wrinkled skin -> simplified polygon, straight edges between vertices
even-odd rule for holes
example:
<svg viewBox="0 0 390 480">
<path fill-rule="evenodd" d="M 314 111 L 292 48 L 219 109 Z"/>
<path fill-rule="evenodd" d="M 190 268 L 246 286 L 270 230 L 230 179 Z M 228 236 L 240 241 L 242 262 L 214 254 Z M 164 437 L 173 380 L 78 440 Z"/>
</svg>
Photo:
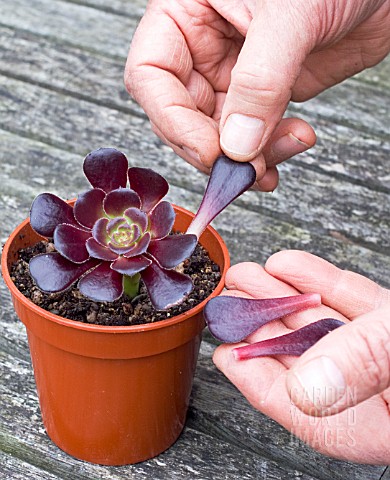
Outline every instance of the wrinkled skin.
<svg viewBox="0 0 390 480">
<path fill-rule="evenodd" d="M 315 135 L 308 123 L 298 119 L 282 119 L 289 101 L 304 101 L 362 70 L 380 62 L 390 50 L 390 0 L 297 0 L 293 2 L 282 0 L 151 0 L 132 42 L 125 73 L 125 82 L 129 92 L 145 110 L 151 121 L 154 131 L 181 156 L 202 171 L 207 172 L 222 150 L 233 159 L 243 161 L 252 160 L 257 170 L 257 187 L 263 190 L 273 190 L 278 182 L 277 164 L 313 146 L 315 142 Z M 231 114 L 238 114 L 265 121 L 263 137 L 257 127 L 248 130 L 248 138 L 243 146 L 244 130 L 238 130 L 236 123 L 227 122 Z"/>
<path fill-rule="evenodd" d="M 361 275 L 340 269 L 320 258 L 302 251 L 282 251 L 271 256 L 264 268 L 254 263 L 243 263 L 231 267 L 226 278 L 227 294 L 257 298 L 268 298 L 292 295 L 299 293 L 316 292 L 321 294 L 323 305 L 269 323 L 247 338 L 245 343 L 232 345 L 226 344 L 217 348 L 214 354 L 214 363 L 236 386 L 256 409 L 271 417 L 297 436 L 322 453 L 346 460 L 365 463 L 390 464 L 390 292 Z M 290 356 L 266 357 L 240 361 L 233 358 L 232 350 L 235 346 L 262 340 L 283 334 L 325 317 L 334 317 L 347 323 L 324 337 L 299 358 Z M 316 387 L 315 395 L 310 388 L 303 393 L 300 379 L 308 377 L 310 362 L 324 357 L 341 371 L 336 375 L 330 368 L 325 369 L 316 363 L 311 363 L 311 385 Z M 333 395 L 342 374 L 347 388 L 339 400 Z M 326 388 L 320 391 L 321 377 Z M 306 375 L 302 378 L 302 372 L 305 367 Z M 328 397 L 322 395 L 325 390 Z"/>
</svg>

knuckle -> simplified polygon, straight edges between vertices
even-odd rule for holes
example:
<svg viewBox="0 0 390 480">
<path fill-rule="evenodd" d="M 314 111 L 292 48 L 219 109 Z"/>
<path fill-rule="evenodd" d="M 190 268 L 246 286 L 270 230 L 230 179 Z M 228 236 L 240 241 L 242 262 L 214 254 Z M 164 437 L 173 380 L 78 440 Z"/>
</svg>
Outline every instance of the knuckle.
<svg viewBox="0 0 390 480">
<path fill-rule="evenodd" d="M 124 82 L 126 89 L 132 98 L 143 106 L 147 103 L 150 103 L 150 99 L 153 98 L 157 103 L 166 93 L 162 90 L 160 94 L 159 92 L 159 80 L 152 68 L 144 65 L 136 65 L 134 66 L 126 67 L 124 78 Z M 147 95 L 146 92 L 153 92 L 153 94 Z"/>
<path fill-rule="evenodd" d="M 272 68 L 264 65 L 260 66 L 251 64 L 251 71 L 233 68 L 231 80 L 231 89 L 234 90 L 234 93 L 254 104 L 258 104 L 260 99 L 262 106 L 272 106 L 276 103 L 284 102 L 290 100 L 292 88 L 289 81 Z"/>
<path fill-rule="evenodd" d="M 355 364 L 361 365 L 361 373 L 364 377 L 365 384 L 370 386 L 379 392 L 382 391 L 390 385 L 390 324 L 385 317 L 384 321 L 373 323 L 361 323 L 355 331 L 357 345 L 362 345 L 361 349 L 355 350 L 357 353 L 357 358 L 355 357 Z"/>
<path fill-rule="evenodd" d="M 135 74 L 134 67 L 128 61 L 124 74 L 124 82 L 126 89 L 129 94 L 133 96 L 133 94 L 135 87 Z"/>
</svg>

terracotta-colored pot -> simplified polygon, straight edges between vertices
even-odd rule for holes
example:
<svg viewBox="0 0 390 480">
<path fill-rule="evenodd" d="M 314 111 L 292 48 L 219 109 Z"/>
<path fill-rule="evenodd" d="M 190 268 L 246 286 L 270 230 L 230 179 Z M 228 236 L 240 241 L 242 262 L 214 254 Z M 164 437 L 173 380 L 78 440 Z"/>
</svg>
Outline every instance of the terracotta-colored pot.
<svg viewBox="0 0 390 480">
<path fill-rule="evenodd" d="M 31 228 L 27 218 L 11 235 L 5 245 L 2 257 L 2 271 L 5 282 L 10 290 L 16 312 L 26 328 L 43 421 L 48 435 L 61 449 L 77 458 L 98 464 L 117 465 L 136 463 L 154 457 L 172 445 L 181 433 L 185 422 L 204 322 L 202 311 L 207 300 L 190 310 L 173 318 L 151 324 L 131 326 L 113 327 L 86 324 L 66 319 L 43 310 L 21 294 L 10 278 L 9 270 L 16 259 L 20 249 L 32 245 L 41 239 Z M 222 278 L 211 297 L 220 293 L 223 287 L 225 274 L 229 264 L 229 255 L 223 240 L 213 228 L 208 227 L 199 240 L 211 257 L 221 268 Z M 193 214 L 175 205 L 176 216 L 175 229 L 184 232 L 191 221 Z"/>
</svg>

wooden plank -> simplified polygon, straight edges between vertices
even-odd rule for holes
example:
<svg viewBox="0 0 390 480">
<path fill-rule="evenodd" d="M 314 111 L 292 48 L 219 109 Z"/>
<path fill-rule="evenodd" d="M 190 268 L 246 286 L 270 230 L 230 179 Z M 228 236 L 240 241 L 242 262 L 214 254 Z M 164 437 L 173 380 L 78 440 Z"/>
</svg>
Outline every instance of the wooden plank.
<svg viewBox="0 0 390 480">
<path fill-rule="evenodd" d="M 226 240 L 234 263 L 241 261 L 256 261 L 262 263 L 273 253 L 281 249 L 294 248 L 309 250 L 338 264 L 344 268 L 348 268 L 362 272 L 385 285 L 389 285 L 387 272 L 390 267 L 390 257 L 385 253 L 376 252 L 330 233 L 317 222 L 296 226 L 291 223 L 296 220 L 283 218 L 282 214 L 284 205 L 269 205 L 269 212 L 255 204 L 255 211 L 248 209 L 252 201 L 247 197 L 244 203 L 236 202 L 215 220 L 214 224 Z M 2 144 L 2 156 L 0 163 L 6 166 L 0 173 L 0 204 L 4 217 L 1 235 L 3 241 L 16 224 L 26 218 L 32 199 L 43 191 L 50 191 L 58 194 L 64 198 L 70 198 L 89 187 L 82 174 L 82 156 L 51 147 L 35 141 L 23 139 L 15 135 L 0 131 L 0 140 Z M 172 168 L 191 179 L 205 180 L 190 167 L 183 163 L 176 167 L 172 156 L 166 148 L 160 145 L 154 145 L 152 158 L 140 151 L 128 149 L 132 163 L 139 164 L 136 158 L 143 158 L 142 165 L 154 167 L 165 175 Z M 189 191 L 186 186 L 171 185 L 169 197 L 173 202 L 196 212 L 202 194 Z M 296 209 L 301 208 L 301 198 L 296 198 Z M 327 215 L 337 218 L 336 211 Z M 131 141 L 132 129 L 127 140 Z M 375 227 L 367 218 L 368 225 Z M 175 180 L 180 183 L 180 175 Z M 306 201 L 311 202 L 307 196 Z"/>
<path fill-rule="evenodd" d="M 83 49 L 64 44 L 58 45 L 51 39 L 28 32 L 22 32 L 9 27 L 0 26 L 0 73 L 45 87 L 75 97 L 118 109 L 131 114 L 137 114 L 146 118 L 145 114 L 135 101 L 133 101 L 125 89 L 123 79 L 124 61 L 98 54 L 87 52 Z"/>
<path fill-rule="evenodd" d="M 173 475 L 165 478 L 180 478 L 188 466 L 204 478 L 249 478 L 284 478 L 287 473 L 304 472 L 303 479 L 316 478 L 325 480 L 378 478 L 385 468 L 351 464 L 334 460 L 313 451 L 302 443 L 292 440 L 288 432 L 253 409 L 237 392 L 224 376 L 216 370 L 211 361 L 213 347 L 203 341 L 191 401 L 189 418 L 185 432 L 173 448 L 156 459 L 136 466 L 119 468 L 99 467 L 84 463 L 77 476 L 82 480 L 100 472 L 99 478 L 124 478 L 124 474 L 133 473 L 135 478 L 159 478 L 158 469 L 162 466 Z M 0 371 L 4 381 L 0 386 L 4 407 L 1 411 L 0 449 L 21 461 L 31 464 L 61 478 L 67 478 L 66 474 L 80 462 L 64 454 L 47 438 L 41 421 L 30 361 L 18 357 L 21 348 L 27 348 L 24 330 L 20 329 L 14 334 L 12 350 L 3 348 L 3 339 L 0 337 Z M 1 326 L 5 328 L 19 322 L 15 320 L 15 314 L 1 320 Z"/>
<path fill-rule="evenodd" d="M 105 0 L 65 0 L 69 3 L 73 3 L 90 7 L 111 13 L 115 13 L 119 15 L 130 15 L 139 18 L 143 15 L 145 9 L 148 2 L 147 0 L 111 0 L 108 2 Z"/>
<path fill-rule="evenodd" d="M 390 241 L 387 237 L 385 225 L 390 225 L 390 214 L 388 207 L 390 200 L 390 193 L 379 192 L 363 186 L 354 184 L 338 177 L 329 178 L 329 176 L 313 171 L 306 171 L 291 162 L 287 162 L 280 167 L 280 185 L 272 194 L 259 194 L 252 191 L 245 199 L 245 206 L 268 215 L 274 215 L 298 226 L 312 230 L 323 231 L 324 235 L 337 235 L 357 244 L 369 246 L 373 249 L 387 254 L 390 250 Z"/>
<path fill-rule="evenodd" d="M 124 467 L 115 471 L 119 476 L 110 476 L 114 470 L 108 467 L 93 467 L 87 463 L 77 477 L 82 480 L 97 471 L 101 472 L 101 478 L 120 478 L 130 468 L 133 474 L 146 473 L 152 478 L 162 478 L 152 475 L 152 469 L 164 464 L 168 471 L 179 473 L 188 466 L 204 475 L 215 471 L 216 478 L 233 478 L 237 475 L 247 478 L 263 478 L 259 476 L 249 476 L 266 471 L 267 478 L 282 478 L 286 472 L 305 471 L 304 478 L 335 479 L 352 479 L 378 478 L 384 468 L 357 465 L 336 461 L 314 452 L 308 447 L 291 439 L 290 435 L 282 428 L 254 410 L 235 390 L 225 377 L 216 370 L 211 361 L 213 347 L 203 342 L 201 349 L 192 397 L 189 418 L 186 431 L 174 448 L 156 460 L 143 463 L 140 472 L 135 467 Z M 4 407 L 1 412 L 0 444 L 2 450 L 21 461 L 30 463 L 61 478 L 67 478 L 66 474 L 77 462 L 59 451 L 46 436 L 41 422 L 30 362 L 14 356 L 1 347 L 0 366 L 5 382 L 0 386 Z M 22 347 L 27 348 L 24 331 L 14 336 L 14 344 L 20 344 L 15 353 Z M 224 474 L 228 477 L 218 476 L 220 464 L 213 456 L 223 456 L 226 463 Z M 12 325 L 14 315 L 2 320 L 2 325 Z M 276 469 L 275 460 L 285 468 Z M 208 455 L 203 453 L 207 447 Z"/>
<path fill-rule="evenodd" d="M 130 40 L 137 23 L 129 17 L 116 15 L 77 4 L 58 1 L 54 3 L 47 0 L 36 0 L 37 5 L 32 6 L 28 0 L 16 0 L 11 2 L 6 0 L 0 8 L 0 16 L 2 24 L 25 30 L 49 37 L 52 42 L 56 38 L 55 44 L 63 43 L 84 48 L 112 57 L 112 54 L 125 58 L 127 53 Z M 390 94 L 386 88 L 376 88 L 366 83 L 355 80 L 348 80 L 315 98 L 303 104 L 294 104 L 289 111 L 303 116 L 308 115 L 318 120 L 325 119 L 347 126 L 358 128 L 358 131 L 368 132 L 386 139 L 390 139 L 390 126 L 388 121 L 390 98 Z M 18 8 L 23 10 L 23 16 L 17 14 Z M 29 57 L 20 55 L 23 60 Z M 390 63 L 390 58 L 383 62 Z M 110 34 L 115 31 L 115 35 Z"/>
<path fill-rule="evenodd" d="M 69 198 L 88 186 L 81 174 L 82 158 L 90 149 L 109 144 L 125 150 L 133 164 L 155 167 L 172 182 L 169 199 L 192 210 L 198 206 L 206 179 L 181 160 L 154 138 L 138 106 L 131 102 L 122 85 L 122 72 L 129 41 L 146 1 L 106 0 L 35 0 L 2 0 L 0 8 L 0 112 L 2 119 L 0 165 L 0 240 L 4 241 L 11 229 L 25 217 L 33 196 L 45 189 Z M 311 152 L 298 157 L 281 169 L 281 186 L 273 195 L 247 194 L 216 220 L 215 225 L 226 239 L 234 262 L 249 260 L 263 262 L 272 252 L 285 248 L 305 248 L 344 267 L 360 271 L 387 286 L 390 263 L 388 240 L 384 234 L 390 216 L 384 207 L 388 203 L 390 190 L 388 104 L 389 95 L 383 87 L 388 86 L 390 65 L 388 61 L 306 104 L 290 108 L 312 123 L 319 133 L 318 146 Z M 0 359 L 2 400 L 0 436 L 1 474 L 7 478 L 91 478 L 245 478 L 361 479 L 385 477 L 384 468 L 355 465 L 335 461 L 314 453 L 301 443 L 292 442 L 289 434 L 275 423 L 254 411 L 212 364 L 212 346 L 203 343 L 191 404 L 187 428 L 175 447 L 156 459 L 136 466 L 116 468 L 94 466 L 77 461 L 59 451 L 47 438 L 42 428 L 23 326 L 15 319 L 9 295 L 0 280 Z"/>
<path fill-rule="evenodd" d="M 363 71 L 355 76 L 356 80 L 360 81 L 383 88 L 390 89 L 390 62 L 388 56 L 386 59 L 376 66 L 372 68 Z"/>
<path fill-rule="evenodd" d="M 97 15 L 98 23 L 93 25 L 99 28 L 101 20 L 105 18 L 111 29 L 103 28 L 105 30 L 119 33 L 113 27 L 117 26 L 112 23 L 113 17 L 109 13 L 115 13 L 118 18 L 122 17 L 123 21 L 132 17 L 138 18 L 142 15 L 147 4 L 147 0 L 133 0 L 129 2 L 125 0 L 112 0 L 108 3 L 104 0 L 73 0 L 52 2 L 45 0 L 34 0 L 35 9 L 28 0 L 3 0 L 0 11 L 1 15 L 1 23 L 34 32 L 39 31 L 44 35 L 57 36 L 73 43 L 75 39 L 83 36 L 84 32 L 74 32 L 74 27 L 66 20 L 73 15 L 80 23 L 85 19 L 89 19 L 91 15 Z M 389 78 L 390 62 L 386 61 L 377 66 L 361 73 L 355 78 L 364 82 L 384 87 L 389 86 Z M 63 37 L 66 33 L 64 28 L 69 26 L 76 35 Z M 34 24 L 39 11 L 40 21 Z M 94 45 L 94 39 L 91 38 L 90 46 Z M 24 13 L 18 18 L 17 11 Z M 61 28 L 57 30 L 59 18 Z M 116 42 L 114 34 L 110 40 Z M 52 13 L 55 13 L 54 18 L 50 22 Z M 123 53 L 125 51 L 119 48 Z M 108 12 L 109 16 L 105 17 Z"/>
<path fill-rule="evenodd" d="M 92 148 L 108 144 L 124 150 L 128 154 L 130 162 L 156 168 L 174 185 L 202 193 L 206 179 L 156 140 L 145 120 L 111 109 L 73 98 L 16 80 L 0 78 L 0 92 L 3 128 L 49 143 L 68 151 L 80 152 L 79 166 L 84 155 Z M 273 194 L 252 194 L 243 197 L 238 204 L 282 220 L 315 230 L 318 236 L 336 235 L 348 238 L 355 243 L 385 252 L 390 244 L 383 225 L 389 222 L 389 213 L 385 207 L 389 202 L 389 194 L 369 189 L 340 179 L 318 174 L 313 171 L 286 164 L 282 170 L 286 175 L 281 187 Z M 310 248 L 310 240 L 301 243 L 300 248 Z M 23 116 L 14 114 L 22 109 Z M 9 183 L 10 190 L 18 187 Z M 70 195 L 77 192 L 72 188 Z M 237 226 L 244 225 L 240 221 Z"/>
<path fill-rule="evenodd" d="M 350 79 L 325 91 L 316 97 L 306 102 L 300 104 L 294 103 L 290 109 L 295 112 L 307 115 L 312 115 L 320 119 L 324 118 L 342 126 L 349 126 L 364 134 L 373 132 L 377 135 L 389 140 L 390 138 L 390 126 L 388 121 L 388 117 L 390 112 L 390 92 L 385 88 L 376 88 L 365 84 L 354 79 Z"/>
<path fill-rule="evenodd" d="M 389 193 L 390 189 L 390 176 L 388 159 L 390 152 L 390 142 L 373 136 L 370 132 L 358 132 L 351 128 L 324 121 L 313 124 L 309 117 L 302 116 L 313 125 L 317 133 L 317 143 L 314 148 L 290 160 L 294 165 L 305 166 L 323 173 L 328 173 L 333 177 L 347 180 L 352 183 L 366 186 L 374 190 L 378 190 Z"/>
<path fill-rule="evenodd" d="M 2 476 L 3 480 L 26 480 L 27 478 L 31 478 L 35 480 L 61 480 L 61 478 L 57 476 L 42 470 L 28 463 L 10 455 L 8 453 L 4 453 L 0 451 L 0 469 Z M 65 478 L 62 476 L 62 480 Z"/>
<path fill-rule="evenodd" d="M 386 470 L 385 470 L 380 478 L 380 480 L 390 480 L 390 467 L 387 467 Z"/>
<path fill-rule="evenodd" d="M 118 110 L 126 114 L 135 114 L 145 118 L 141 109 L 129 96 L 125 90 L 122 79 L 123 75 L 123 61 L 110 58 L 67 45 L 53 45 L 52 40 L 28 33 L 16 32 L 11 28 L 0 27 L 0 73 L 74 97 L 76 101 L 83 100 Z M 298 156 L 290 162 L 294 165 L 331 174 L 345 180 L 388 193 L 390 192 L 390 168 L 388 160 L 390 152 L 390 142 L 370 131 L 363 132 L 344 125 L 337 124 L 337 118 L 326 119 L 317 117 L 316 110 L 312 108 L 308 115 L 300 115 L 312 124 L 317 131 L 318 139 L 316 147 L 308 152 Z M 360 110 L 349 111 L 350 123 L 357 125 L 362 122 Z M 350 104 L 362 101 L 354 97 L 355 88 L 350 90 Z M 371 97 L 370 91 L 365 91 L 363 97 Z M 376 95 L 376 101 L 386 104 Z M 345 115 L 342 107 L 340 115 Z M 389 125 L 386 120 L 383 125 Z M 365 106 L 360 103 L 362 110 Z"/>
<path fill-rule="evenodd" d="M 112 57 L 126 58 L 131 37 L 139 20 L 130 16 L 121 16 L 86 6 L 59 0 L 54 1 L 46 0 L 35 0 L 31 2 L 27 0 L 3 0 L 0 4 L 0 24 L 26 31 L 36 33 L 51 39 L 54 44 L 59 45 L 63 43 L 69 44 Z"/>
<path fill-rule="evenodd" d="M 128 478 L 137 480 L 155 478 L 213 478 L 217 479 L 236 478 L 250 479 L 257 478 L 277 480 L 298 474 L 303 480 L 316 480 L 313 476 L 301 473 L 294 468 L 281 466 L 263 456 L 246 449 L 242 449 L 223 440 L 214 438 L 205 433 L 197 431 L 192 427 L 187 427 L 173 448 L 153 459 L 134 466 L 112 467 L 94 465 L 79 461 L 59 450 L 47 437 L 41 420 L 32 372 L 30 363 L 1 352 L 0 357 L 0 366 L 3 382 L 0 386 L 3 404 L 0 414 L 0 450 L 7 454 L 9 467 L 22 468 L 26 478 L 35 479 L 36 472 L 41 472 L 39 478 L 45 478 L 45 472 L 49 473 L 47 478 L 76 478 L 82 480 L 93 478 L 114 480 Z"/>
</svg>

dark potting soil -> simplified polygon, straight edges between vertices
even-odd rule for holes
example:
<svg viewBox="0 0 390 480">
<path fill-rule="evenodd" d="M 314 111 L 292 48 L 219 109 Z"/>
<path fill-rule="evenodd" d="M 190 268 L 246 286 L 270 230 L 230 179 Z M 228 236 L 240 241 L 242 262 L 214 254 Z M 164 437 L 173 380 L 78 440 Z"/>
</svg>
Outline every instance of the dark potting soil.
<svg viewBox="0 0 390 480">
<path fill-rule="evenodd" d="M 160 321 L 182 313 L 194 307 L 210 295 L 217 285 L 221 277 L 219 266 L 212 261 L 203 247 L 198 244 L 192 256 L 183 263 L 183 272 L 191 277 L 194 285 L 192 292 L 181 304 L 164 311 L 158 311 L 153 308 L 146 292 L 146 289 L 141 279 L 140 294 L 132 300 L 124 296 L 114 302 L 95 302 L 82 295 L 77 288 L 77 283 L 65 292 L 48 294 L 40 291 L 31 278 L 28 266 L 29 260 L 34 256 L 40 253 L 45 253 L 54 249 L 53 244 L 42 241 L 35 245 L 19 251 L 19 259 L 13 266 L 11 270 L 11 278 L 21 293 L 43 309 L 66 318 L 86 323 L 115 326 L 135 325 Z"/>
</svg>

